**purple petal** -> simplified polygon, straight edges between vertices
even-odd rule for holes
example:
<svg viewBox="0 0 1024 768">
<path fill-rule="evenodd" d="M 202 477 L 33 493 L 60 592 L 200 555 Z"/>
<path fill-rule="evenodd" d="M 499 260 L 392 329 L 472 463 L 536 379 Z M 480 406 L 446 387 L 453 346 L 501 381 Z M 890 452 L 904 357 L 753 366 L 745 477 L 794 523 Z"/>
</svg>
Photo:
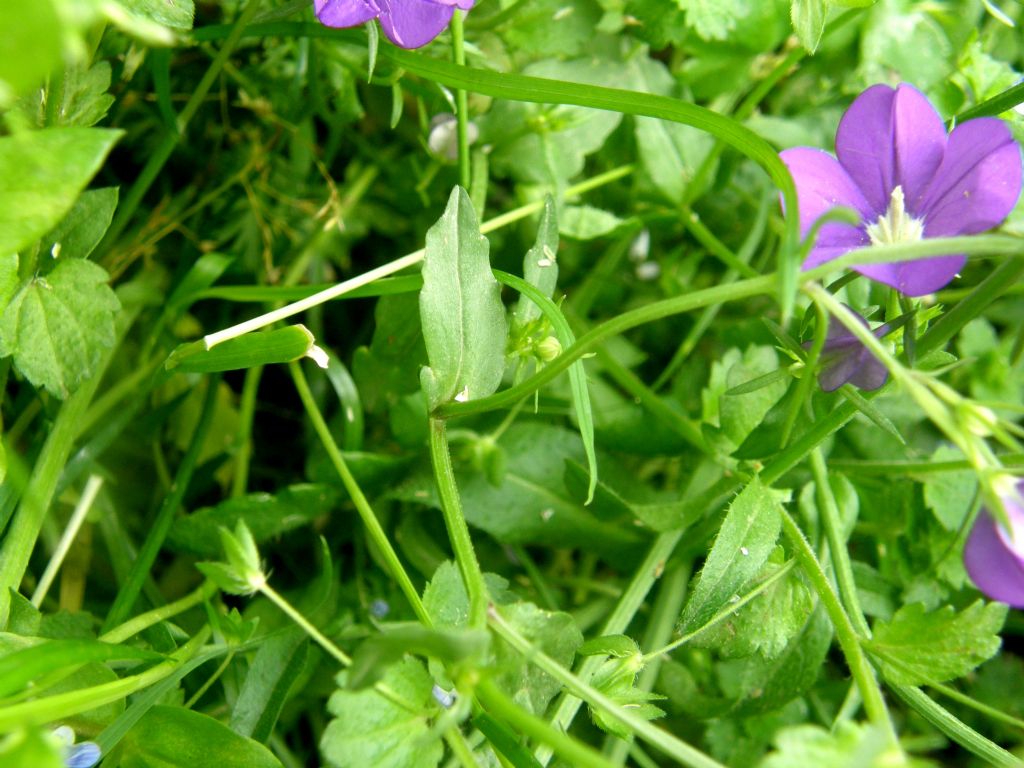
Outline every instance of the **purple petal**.
<svg viewBox="0 0 1024 768">
<path fill-rule="evenodd" d="M 888 369 L 866 348 L 862 347 L 856 358 L 858 364 L 848 381 L 862 391 L 872 391 L 880 388 L 886 383 L 888 376 Z"/>
<path fill-rule="evenodd" d="M 824 392 L 834 391 L 846 383 L 850 383 L 862 390 L 869 391 L 880 388 L 887 380 L 888 370 L 836 317 L 830 318 L 828 333 L 823 351 L 822 366 L 819 375 L 819 384 Z M 875 335 L 880 337 L 888 331 L 888 326 L 884 325 L 872 331 Z M 869 324 L 858 313 L 854 312 L 859 321 L 867 328 Z"/>
<path fill-rule="evenodd" d="M 381 8 L 379 18 L 382 27 L 389 40 L 400 47 L 408 49 L 417 48 L 427 44 L 440 34 L 450 21 L 454 12 L 453 6 L 439 4 L 430 0 L 378 0 Z"/>
<path fill-rule="evenodd" d="M 913 215 L 919 210 L 922 198 L 942 160 L 947 140 L 943 122 L 926 97 L 913 86 L 902 84 L 894 90 L 884 85 L 873 86 L 862 93 L 844 114 L 837 131 L 836 150 L 839 161 L 858 185 L 878 216 L 888 208 L 892 191 L 897 186 L 903 187 L 908 211 Z"/>
<path fill-rule="evenodd" d="M 445 6 L 452 6 L 467 11 L 471 9 L 475 4 L 475 0 L 428 0 L 426 1 Z"/>
<path fill-rule="evenodd" d="M 357 26 L 377 17 L 379 11 L 376 4 L 373 0 L 314 0 L 314 4 L 316 15 L 319 21 L 327 26 L 338 28 Z"/>
<path fill-rule="evenodd" d="M 783 151 L 780 156 L 792 175 L 796 183 L 801 234 L 805 237 L 815 220 L 828 211 L 838 206 L 850 207 L 859 212 L 863 218 L 870 215 L 870 207 L 858 188 L 836 159 L 824 151 L 811 148 L 800 147 Z M 829 222 L 820 228 L 815 246 L 804 263 L 804 269 L 809 269 L 839 256 L 851 249 L 868 243 L 867 237 L 860 228 L 840 222 Z"/>
<path fill-rule="evenodd" d="M 1024 563 L 1008 549 L 993 518 L 983 510 L 975 523 L 965 547 L 964 560 L 967 571 L 975 585 L 990 598 L 1018 608 L 1024 608 Z"/>
<path fill-rule="evenodd" d="M 998 118 L 980 118 L 959 125 L 951 134 L 944 158 L 924 199 L 923 207 L 926 237 L 935 237 L 977 233 L 993 228 L 1002 222 L 1014 207 L 1021 193 L 1022 171 L 1020 151 L 1007 126 Z"/>
<path fill-rule="evenodd" d="M 889 285 L 906 296 L 915 297 L 930 294 L 944 287 L 956 277 L 966 262 L 966 258 L 963 254 L 928 258 L 905 262 L 874 264 L 854 266 L 855 270 L 873 280 Z"/>
</svg>

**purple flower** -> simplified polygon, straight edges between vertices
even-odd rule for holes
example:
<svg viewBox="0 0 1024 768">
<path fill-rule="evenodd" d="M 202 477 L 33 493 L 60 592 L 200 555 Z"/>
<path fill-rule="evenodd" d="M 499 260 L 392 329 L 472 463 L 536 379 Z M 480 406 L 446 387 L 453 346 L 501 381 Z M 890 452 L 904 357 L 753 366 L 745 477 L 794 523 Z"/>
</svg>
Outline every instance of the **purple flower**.
<svg viewBox="0 0 1024 768">
<path fill-rule="evenodd" d="M 450 21 L 456 8 L 467 11 L 473 7 L 475 0 L 314 0 L 316 14 L 320 22 L 329 27 L 349 27 L 359 25 L 375 18 L 379 21 L 387 38 L 396 45 L 408 49 L 417 48 L 427 44 L 440 34 Z"/>
<path fill-rule="evenodd" d="M 858 225 L 830 221 L 820 229 L 817 241 L 803 265 L 807 270 L 863 246 L 978 233 L 999 225 L 1012 210 L 1020 194 L 1022 174 L 1020 151 L 1007 126 L 997 118 L 980 118 L 960 124 L 947 136 L 942 120 L 924 95 L 914 87 L 903 83 L 897 89 L 875 84 L 858 96 L 840 121 L 835 142 L 837 159 L 822 150 L 805 147 L 786 150 L 780 154 L 796 182 L 801 233 L 805 236 L 818 216 L 839 205 L 854 209 L 862 218 Z M 855 266 L 856 271 L 912 297 L 932 293 L 949 283 L 964 265 L 966 256 L 957 254 L 903 262 Z"/>
<path fill-rule="evenodd" d="M 869 391 L 880 388 L 887 380 L 888 370 L 843 324 L 834 317 L 830 319 L 828 332 L 820 360 L 819 384 L 824 392 L 832 392 L 848 382 L 862 390 Z M 889 325 L 882 325 L 873 331 L 876 336 L 880 338 L 890 331 Z M 858 313 L 851 311 L 864 326 L 868 327 L 867 323 Z"/>
<path fill-rule="evenodd" d="M 1010 529 L 1006 529 L 984 508 L 975 522 L 964 550 L 964 560 L 967 571 L 975 585 L 988 597 L 1018 608 L 1024 608 L 1024 480 L 1019 480 L 1009 492 L 1001 495 L 1003 505 L 1009 519 Z"/>
</svg>

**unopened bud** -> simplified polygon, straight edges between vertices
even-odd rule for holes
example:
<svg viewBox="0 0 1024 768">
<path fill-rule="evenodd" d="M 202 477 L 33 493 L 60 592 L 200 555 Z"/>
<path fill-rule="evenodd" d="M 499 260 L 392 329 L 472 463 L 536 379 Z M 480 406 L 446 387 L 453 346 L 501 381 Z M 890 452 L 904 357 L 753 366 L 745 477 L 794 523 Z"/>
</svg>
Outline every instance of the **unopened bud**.
<svg viewBox="0 0 1024 768">
<path fill-rule="evenodd" d="M 538 356 L 543 362 L 550 362 L 559 356 L 562 352 L 562 347 L 558 339 L 553 336 L 548 336 L 536 345 L 535 349 Z"/>
</svg>

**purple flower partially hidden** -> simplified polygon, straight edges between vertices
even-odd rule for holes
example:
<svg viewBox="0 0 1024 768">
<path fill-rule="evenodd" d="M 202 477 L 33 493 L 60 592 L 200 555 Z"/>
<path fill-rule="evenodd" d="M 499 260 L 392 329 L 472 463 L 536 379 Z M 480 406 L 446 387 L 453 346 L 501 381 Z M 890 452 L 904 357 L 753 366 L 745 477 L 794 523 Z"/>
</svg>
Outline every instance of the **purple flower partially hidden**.
<svg viewBox="0 0 1024 768">
<path fill-rule="evenodd" d="M 387 38 L 396 45 L 408 49 L 417 48 L 427 44 L 440 34 L 450 21 L 456 8 L 468 11 L 473 7 L 475 0 L 314 0 L 315 12 L 320 22 L 327 26 L 340 28 L 355 26 L 377 18 Z"/>
<path fill-rule="evenodd" d="M 896 90 L 884 85 L 873 85 L 856 98 L 841 120 L 836 134 L 836 158 L 820 149 L 798 147 L 780 153 L 796 182 L 801 233 L 805 236 L 816 219 L 837 205 L 852 208 L 861 216 L 858 226 L 833 221 L 821 227 L 817 240 L 803 266 L 809 269 L 863 246 L 978 233 L 999 225 L 1014 207 L 1021 192 L 1022 168 L 1020 151 L 1007 126 L 997 118 L 980 118 L 960 124 L 947 136 L 942 120 L 924 95 L 914 87 L 903 83 Z M 948 284 L 964 265 L 966 256 L 958 254 L 895 263 L 859 265 L 853 269 L 910 297 L 931 293 Z"/>
<path fill-rule="evenodd" d="M 831 392 L 839 388 L 844 384 L 849 383 L 864 391 L 871 391 L 880 388 L 887 380 L 889 370 L 840 322 L 832 316 L 820 360 L 819 383 L 823 391 Z M 889 331 L 889 325 L 883 325 L 872 331 L 879 339 Z M 864 326 L 868 328 L 868 323 L 857 313 L 850 310 Z"/>
<path fill-rule="evenodd" d="M 1013 491 L 1002 496 L 1003 506 L 1009 518 L 1010 530 L 1005 530 L 987 510 L 983 508 L 972 529 L 964 551 L 964 561 L 968 574 L 979 590 L 990 598 L 1018 608 L 1024 608 L 1024 479 L 1017 482 Z"/>
</svg>

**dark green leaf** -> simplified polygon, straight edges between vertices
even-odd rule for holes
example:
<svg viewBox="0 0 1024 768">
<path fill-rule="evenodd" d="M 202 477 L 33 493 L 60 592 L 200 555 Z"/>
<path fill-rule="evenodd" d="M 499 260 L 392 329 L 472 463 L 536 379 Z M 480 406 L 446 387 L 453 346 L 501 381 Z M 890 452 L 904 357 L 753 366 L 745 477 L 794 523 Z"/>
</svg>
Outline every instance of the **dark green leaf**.
<svg viewBox="0 0 1024 768">
<path fill-rule="evenodd" d="M 46 238 L 43 243 L 43 252 L 51 254 L 54 258 L 67 259 L 72 258 L 83 259 L 89 256 L 108 229 L 118 202 L 118 189 L 110 187 L 84 191 L 61 222 Z"/>
<path fill-rule="evenodd" d="M 230 726 L 232 730 L 241 735 L 265 743 L 273 733 L 274 727 L 297 679 L 306 665 L 309 657 L 309 641 L 304 631 L 296 626 L 286 631 L 268 635 L 260 646 L 250 665 L 232 712 Z"/>
<path fill-rule="evenodd" d="M 313 348 L 316 339 L 303 325 L 293 325 L 283 328 L 264 332 L 250 333 L 225 341 L 208 350 L 203 340 L 181 345 L 172 352 L 165 364 L 165 369 L 185 373 L 212 373 L 249 368 L 260 365 L 291 362 L 302 358 Z"/>
</svg>

